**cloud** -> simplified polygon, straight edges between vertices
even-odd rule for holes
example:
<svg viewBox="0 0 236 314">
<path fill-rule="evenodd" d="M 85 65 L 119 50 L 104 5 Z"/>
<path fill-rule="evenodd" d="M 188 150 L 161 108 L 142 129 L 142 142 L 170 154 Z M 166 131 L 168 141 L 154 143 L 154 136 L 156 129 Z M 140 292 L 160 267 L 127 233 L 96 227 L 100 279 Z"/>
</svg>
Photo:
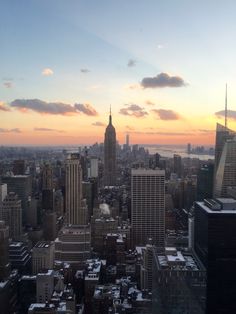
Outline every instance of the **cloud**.
<svg viewBox="0 0 236 314">
<path fill-rule="evenodd" d="M 195 133 L 189 132 L 164 132 L 160 131 L 159 133 L 159 131 L 155 132 L 156 131 L 152 132 L 147 132 L 137 131 L 133 131 L 135 132 L 131 132 L 129 133 L 140 135 L 151 135 L 168 136 L 189 136 L 196 135 Z"/>
<path fill-rule="evenodd" d="M 128 67 L 132 67 L 136 66 L 136 61 L 133 59 L 129 59 L 128 63 L 127 64 Z"/>
<path fill-rule="evenodd" d="M 105 124 L 99 121 L 97 121 L 91 124 L 94 126 L 104 127 L 105 125 Z"/>
<path fill-rule="evenodd" d="M 144 88 L 155 88 L 174 87 L 181 87 L 186 85 L 185 81 L 180 77 L 178 76 L 170 76 L 166 73 L 162 73 L 164 72 L 161 73 L 154 77 L 147 77 L 143 78 L 141 82 L 141 86 Z"/>
<path fill-rule="evenodd" d="M 4 82 L 3 84 L 5 87 L 9 89 L 12 88 L 13 84 L 12 86 L 12 82 Z"/>
<path fill-rule="evenodd" d="M 236 111 L 232 110 L 227 110 L 227 117 L 231 119 L 236 120 Z M 221 110 L 223 111 L 219 111 L 214 114 L 219 118 L 224 118 L 225 116 L 225 110 Z"/>
<path fill-rule="evenodd" d="M 0 133 L 21 133 L 21 130 L 19 128 L 15 128 L 11 129 L 0 128 Z"/>
<path fill-rule="evenodd" d="M 133 90 L 136 89 L 140 89 L 140 85 L 138 84 L 128 84 L 124 86 L 125 89 L 129 89 Z"/>
<path fill-rule="evenodd" d="M 158 119 L 163 120 L 177 120 L 181 119 L 180 115 L 177 113 L 171 110 L 161 109 L 152 109 L 154 110 L 150 110 L 158 116 Z"/>
<path fill-rule="evenodd" d="M 126 129 L 130 130 L 134 130 L 134 127 L 132 127 L 128 125 L 126 125 Z"/>
<path fill-rule="evenodd" d="M 10 111 L 10 110 L 8 107 L 7 108 L 5 103 L 0 101 L 0 111 Z"/>
<path fill-rule="evenodd" d="M 34 128 L 34 131 L 51 132 L 54 132 L 63 133 L 66 131 L 56 129 L 46 128 L 36 128 L 38 127 Z"/>
<path fill-rule="evenodd" d="M 83 73 L 89 73 L 90 71 L 90 70 L 86 68 L 83 68 L 79 70 Z"/>
<path fill-rule="evenodd" d="M 15 80 L 11 77 L 3 77 L 2 80 L 5 81 L 12 81 Z"/>
<path fill-rule="evenodd" d="M 72 105 L 59 102 L 47 102 L 37 99 L 17 99 L 10 103 L 10 106 L 19 110 L 22 112 L 28 112 L 28 110 L 31 110 L 42 114 L 63 115 L 76 115 L 82 113 L 86 115 L 93 116 L 99 115 L 98 114 L 95 109 L 91 106 L 87 104 L 83 105 L 84 104 L 75 104 L 73 107 Z"/>
<path fill-rule="evenodd" d="M 164 45 L 160 44 L 159 45 L 158 43 L 157 48 L 160 49 L 164 48 Z"/>
<path fill-rule="evenodd" d="M 52 69 L 48 68 L 44 68 L 41 74 L 44 76 L 52 76 L 54 73 Z"/>
<path fill-rule="evenodd" d="M 132 116 L 138 118 L 143 117 L 149 114 L 143 109 L 145 108 L 139 107 L 141 106 L 134 104 L 130 104 L 132 105 L 126 105 L 126 107 L 125 108 L 121 108 L 119 112 L 120 114 L 128 116 Z"/>
<path fill-rule="evenodd" d="M 146 104 L 152 106 L 153 106 L 155 105 L 156 104 L 151 101 L 150 100 L 146 100 L 145 103 Z"/>
<path fill-rule="evenodd" d="M 89 116 L 97 116 L 98 114 L 97 112 L 91 105 L 87 104 L 75 104 L 74 106 L 76 110 L 81 112 Z"/>
<path fill-rule="evenodd" d="M 204 135 L 213 134 L 215 133 L 215 130 L 203 129 L 198 129 L 198 132 L 201 132 L 202 135 L 206 134 Z"/>
</svg>

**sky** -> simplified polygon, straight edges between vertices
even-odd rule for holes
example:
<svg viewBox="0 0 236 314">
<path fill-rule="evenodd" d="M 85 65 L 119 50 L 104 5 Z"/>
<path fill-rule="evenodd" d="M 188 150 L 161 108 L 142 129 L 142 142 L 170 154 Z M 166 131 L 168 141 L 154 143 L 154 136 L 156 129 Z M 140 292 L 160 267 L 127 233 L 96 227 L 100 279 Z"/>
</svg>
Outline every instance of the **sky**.
<svg viewBox="0 0 236 314">
<path fill-rule="evenodd" d="M 236 22 L 235 18 L 236 6 L 235 0 L 127 0 L 0 0 L 0 145 L 76 145 L 103 142 L 105 129 L 109 118 L 109 109 L 111 105 L 113 124 L 116 128 L 117 138 L 120 144 L 125 143 L 125 135 L 129 132 L 131 144 L 173 144 L 214 145 L 216 122 L 224 123 L 225 85 L 228 84 L 228 127 L 236 130 Z"/>
</svg>

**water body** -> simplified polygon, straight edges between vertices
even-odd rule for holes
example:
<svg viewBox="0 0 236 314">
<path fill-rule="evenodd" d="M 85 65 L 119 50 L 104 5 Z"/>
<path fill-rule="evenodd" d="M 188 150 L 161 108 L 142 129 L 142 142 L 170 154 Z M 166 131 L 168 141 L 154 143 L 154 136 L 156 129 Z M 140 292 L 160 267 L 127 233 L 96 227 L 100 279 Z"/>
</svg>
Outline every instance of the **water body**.
<svg viewBox="0 0 236 314">
<path fill-rule="evenodd" d="M 162 145 L 147 145 L 143 144 L 145 145 L 139 145 L 140 147 L 142 146 L 149 151 L 150 155 L 151 154 L 159 153 L 162 157 L 167 157 L 172 158 L 174 154 L 178 154 L 179 155 L 183 158 L 187 157 L 190 158 L 198 158 L 202 160 L 214 159 L 214 155 L 204 154 L 188 154 L 187 152 L 187 148 L 186 146 Z M 208 147 L 205 148 L 208 149 Z"/>
</svg>

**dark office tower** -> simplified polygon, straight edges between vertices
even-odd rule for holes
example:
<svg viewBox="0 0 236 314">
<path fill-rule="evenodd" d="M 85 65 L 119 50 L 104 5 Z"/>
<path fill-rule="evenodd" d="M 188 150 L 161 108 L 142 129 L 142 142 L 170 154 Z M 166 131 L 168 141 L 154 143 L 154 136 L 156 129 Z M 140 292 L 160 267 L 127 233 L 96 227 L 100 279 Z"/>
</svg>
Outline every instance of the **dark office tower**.
<svg viewBox="0 0 236 314">
<path fill-rule="evenodd" d="M 174 154 L 173 159 L 173 169 L 174 173 L 176 173 L 177 174 L 180 179 L 182 175 L 182 162 L 181 157 L 180 155 Z"/>
<path fill-rule="evenodd" d="M 52 168 L 50 165 L 46 164 L 47 165 L 44 165 L 42 173 L 42 209 L 48 211 L 53 211 L 53 201 L 54 197 L 53 192 L 53 173 Z"/>
<path fill-rule="evenodd" d="M 160 168 L 160 161 L 161 155 L 158 153 L 157 152 L 154 156 L 155 167 L 158 168 Z"/>
<path fill-rule="evenodd" d="M 13 165 L 13 174 L 16 175 L 24 175 L 25 173 L 25 160 L 14 160 Z"/>
<path fill-rule="evenodd" d="M 206 313 L 210 314 L 227 313 L 236 313 L 236 304 L 235 300 L 236 290 L 236 235 L 235 231 L 236 221 L 236 200 L 227 198 L 220 198 L 215 200 L 211 199 L 206 200 L 203 202 L 195 202 L 195 209 L 194 234 L 194 249 L 207 271 L 207 296 Z"/>
<path fill-rule="evenodd" d="M 187 153 L 190 154 L 191 154 L 191 144 L 189 142 L 187 145 Z"/>
<path fill-rule="evenodd" d="M 22 221 L 24 225 L 26 222 L 26 212 L 28 211 L 29 207 L 29 198 L 31 197 L 32 193 L 32 187 L 31 176 L 29 175 L 15 175 L 13 176 L 6 176 L 2 177 L 2 183 L 6 183 L 7 185 L 7 191 L 10 192 L 14 192 L 19 196 L 17 197 L 21 200 L 22 212 Z"/>
<path fill-rule="evenodd" d="M 116 185 L 116 132 L 114 127 L 112 124 L 112 117 L 110 112 L 109 119 L 109 123 L 107 127 L 105 132 L 104 147 L 104 185 L 107 186 L 112 186 Z"/>
<path fill-rule="evenodd" d="M 67 223 L 74 225 L 83 225 L 87 224 L 88 220 L 88 212 L 86 202 L 82 198 L 82 171 L 80 163 L 80 155 L 75 153 L 70 155 L 66 162 L 66 174 L 65 195 L 66 199 L 65 200 L 65 207 L 67 219 Z"/>
<path fill-rule="evenodd" d="M 9 238 L 9 228 L 5 223 L 4 221 L 0 220 L 0 281 L 2 281 L 8 277 L 10 270 L 9 257 L 8 250 L 9 242 L 8 244 Z"/>
<path fill-rule="evenodd" d="M 213 188 L 213 181 L 214 169 L 214 165 L 212 164 L 205 164 L 199 169 L 197 177 L 197 199 L 198 201 L 202 201 L 206 198 L 212 198 Z"/>
<path fill-rule="evenodd" d="M 146 245 L 151 237 L 153 244 L 161 247 L 164 246 L 165 224 L 165 170 L 157 170 L 138 168 L 140 169 L 132 169 L 131 174 L 131 218 L 133 242 L 133 246 L 140 245 Z"/>
<path fill-rule="evenodd" d="M 126 134 L 126 146 L 128 149 L 129 145 L 129 134 Z"/>
<path fill-rule="evenodd" d="M 2 205 L 2 209 L 0 209 L 0 219 L 5 221 L 5 222 L 9 227 L 9 236 L 14 240 L 18 240 L 21 238 L 22 234 L 22 213 L 21 202 L 18 198 L 18 196 L 13 192 L 9 192 L 3 201 Z"/>
</svg>

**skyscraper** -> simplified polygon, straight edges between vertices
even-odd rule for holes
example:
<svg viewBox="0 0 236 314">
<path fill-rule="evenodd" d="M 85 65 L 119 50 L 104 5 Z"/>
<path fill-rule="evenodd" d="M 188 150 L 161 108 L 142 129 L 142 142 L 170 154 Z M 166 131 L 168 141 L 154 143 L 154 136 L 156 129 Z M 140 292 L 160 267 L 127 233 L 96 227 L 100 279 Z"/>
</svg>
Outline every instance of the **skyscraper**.
<svg viewBox="0 0 236 314">
<path fill-rule="evenodd" d="M 236 187 L 236 138 L 232 140 L 226 140 L 218 165 L 217 169 L 215 173 L 214 190 L 214 197 L 228 197 L 228 194 L 227 189 L 230 187 Z"/>
<path fill-rule="evenodd" d="M 18 240 L 21 238 L 22 234 L 22 213 L 21 200 L 19 200 L 17 195 L 13 192 L 9 192 L 11 193 L 8 193 L 4 200 L 2 205 L 2 209 L 0 211 L 0 219 L 5 221 L 5 222 L 9 227 L 9 236 L 14 240 Z"/>
<path fill-rule="evenodd" d="M 212 198 L 213 188 L 213 177 L 214 167 L 213 163 L 203 165 L 198 171 L 197 178 L 197 200 L 200 201 L 204 200 L 206 198 Z"/>
<path fill-rule="evenodd" d="M 215 152 L 215 173 L 217 171 L 221 156 L 225 144 L 227 140 L 232 139 L 236 136 L 236 132 L 235 132 L 232 130 L 231 130 L 225 126 L 221 125 L 222 124 L 217 123 L 216 129 L 216 133 Z"/>
<path fill-rule="evenodd" d="M 224 186 L 230 186 L 229 183 L 233 186 L 236 185 L 236 177 L 232 180 L 232 176 L 230 176 L 229 169 L 227 163 L 233 163 L 233 159 L 236 159 L 236 154 L 234 158 L 232 154 L 234 144 L 231 141 L 231 144 L 226 144 L 228 141 L 233 140 L 236 135 L 236 132 L 227 128 L 227 108 L 226 106 L 225 115 L 225 126 L 221 125 L 222 124 L 217 123 L 216 132 L 215 156 L 214 177 L 213 192 L 213 196 L 216 197 L 226 196 L 227 187 Z M 228 180 L 229 175 L 231 179 Z M 234 181 L 232 184 L 229 182 Z M 226 102 L 227 105 L 227 99 Z"/>
<path fill-rule="evenodd" d="M 179 179 L 180 177 L 181 179 L 182 173 L 182 159 L 180 155 L 174 154 L 173 159 L 173 169 L 174 173 L 176 173 Z"/>
<path fill-rule="evenodd" d="M 73 152 L 66 161 L 66 174 L 65 197 L 65 203 L 67 219 L 67 223 L 74 225 L 83 225 L 87 224 L 88 220 L 87 213 L 87 207 L 86 203 L 82 198 L 82 172 L 80 162 L 80 155 Z"/>
<path fill-rule="evenodd" d="M 129 147 L 129 134 L 126 134 L 126 146 Z"/>
<path fill-rule="evenodd" d="M 104 143 L 104 185 L 111 186 L 117 185 L 116 184 L 116 132 L 114 127 L 112 124 L 112 118 L 111 113 L 110 111 L 109 119 L 109 123 L 107 127 L 106 127 Z"/>
<path fill-rule="evenodd" d="M 154 245 L 160 246 L 164 246 L 165 220 L 165 170 L 158 170 L 144 169 L 138 168 L 140 169 L 132 169 L 131 174 L 131 220 L 133 236 L 133 245 L 146 245 L 151 237 Z"/>
<path fill-rule="evenodd" d="M 6 176 L 2 177 L 2 183 L 6 183 L 7 185 L 7 191 L 16 193 L 21 201 L 22 213 L 22 219 L 23 225 L 26 224 L 27 220 L 26 221 L 27 213 L 28 209 L 29 211 L 29 200 L 32 195 L 32 177 L 29 175 L 16 175 L 12 176 Z"/>
<path fill-rule="evenodd" d="M 215 200 L 208 199 L 203 202 L 195 202 L 194 235 L 194 249 L 207 271 L 207 296 L 206 313 L 210 314 L 225 313 L 236 313 L 236 302 L 235 304 L 236 286 L 235 284 L 236 280 L 236 238 L 235 234 L 236 218 L 236 202 L 234 199 L 224 198 L 219 198 Z"/>
<path fill-rule="evenodd" d="M 54 199 L 53 178 L 53 171 L 51 165 L 47 164 L 45 164 L 43 168 L 42 175 L 42 208 L 44 212 L 43 215 L 43 225 L 44 239 L 49 241 L 53 241 L 56 237 L 56 213 L 54 210 Z"/>
<path fill-rule="evenodd" d="M 10 270 L 9 257 L 8 250 L 9 242 L 8 244 L 9 238 L 9 228 L 5 223 L 4 221 L 0 220 L 0 257 L 1 255 L 0 262 L 0 281 L 2 281 L 6 278 L 8 277 Z"/>
<path fill-rule="evenodd" d="M 49 164 L 45 164 L 47 165 L 44 165 L 42 173 L 42 207 L 44 210 L 48 210 L 53 211 L 53 173 L 52 168 Z"/>
</svg>

